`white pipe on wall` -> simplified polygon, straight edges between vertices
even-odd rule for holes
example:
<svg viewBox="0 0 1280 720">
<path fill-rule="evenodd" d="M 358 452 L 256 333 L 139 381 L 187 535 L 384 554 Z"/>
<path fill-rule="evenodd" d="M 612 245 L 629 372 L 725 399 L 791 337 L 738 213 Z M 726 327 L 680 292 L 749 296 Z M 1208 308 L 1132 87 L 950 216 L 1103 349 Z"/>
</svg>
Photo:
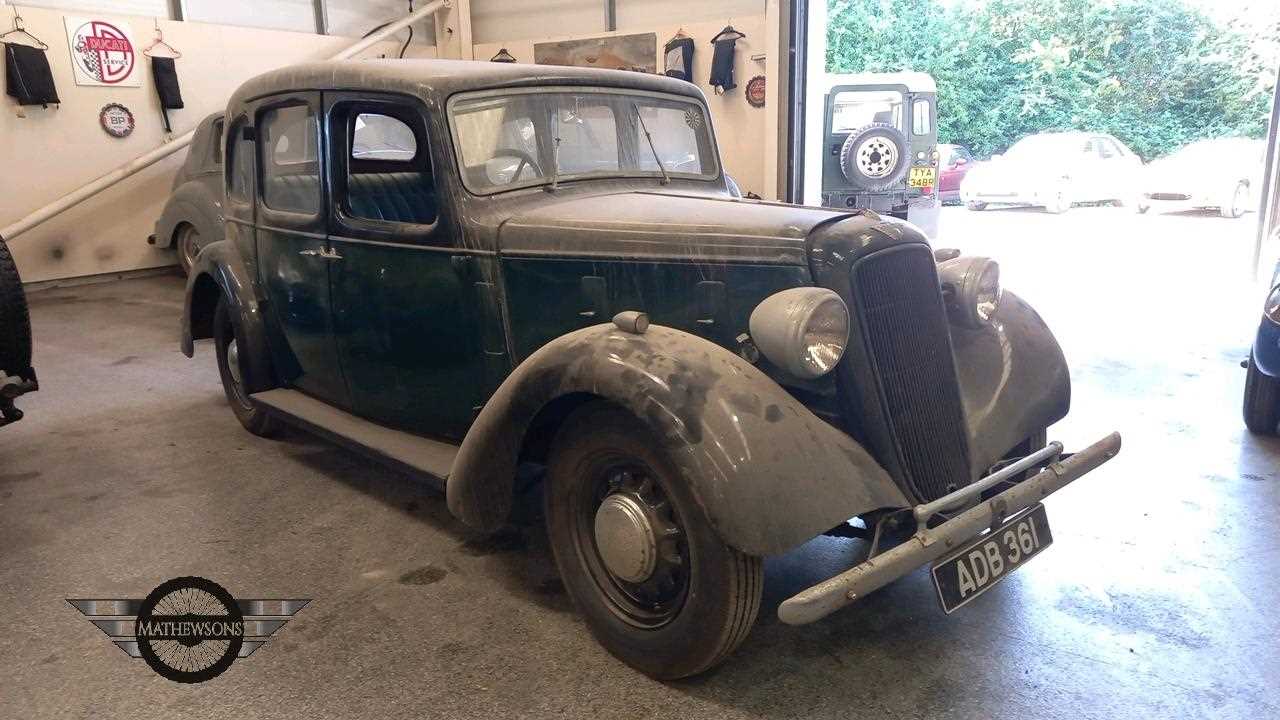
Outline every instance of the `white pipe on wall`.
<svg viewBox="0 0 1280 720">
<path fill-rule="evenodd" d="M 136 173 L 190 145 L 196 131 L 192 130 L 90 182 L 1 229 L 0 236 L 8 241 Z M 401 19 L 390 24 L 329 58 L 331 60 L 344 60 L 352 57 L 429 14 L 451 6 L 451 0 L 436 0 L 418 9 Z"/>
</svg>

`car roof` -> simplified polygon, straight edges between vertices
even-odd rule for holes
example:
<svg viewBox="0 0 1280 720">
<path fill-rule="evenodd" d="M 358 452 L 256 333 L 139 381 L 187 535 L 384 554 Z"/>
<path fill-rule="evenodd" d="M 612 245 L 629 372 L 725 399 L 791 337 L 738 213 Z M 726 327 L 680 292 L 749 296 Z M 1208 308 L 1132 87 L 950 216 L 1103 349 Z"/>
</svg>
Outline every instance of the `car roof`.
<svg viewBox="0 0 1280 720">
<path fill-rule="evenodd" d="M 823 77 L 828 92 L 835 87 L 843 85 L 903 85 L 913 92 L 931 92 L 936 93 L 936 83 L 933 77 L 925 72 L 906 72 L 834 74 L 828 74 Z"/>
<path fill-rule="evenodd" d="M 676 94 L 704 100 L 702 92 L 694 84 L 660 75 L 628 71 L 561 66 L 455 60 L 428 60 L 379 59 L 312 62 L 288 66 L 251 78 L 237 89 L 228 105 L 229 112 L 237 112 L 240 105 L 260 97 L 282 93 L 315 90 L 377 91 L 406 93 L 429 99 L 442 101 L 455 92 L 496 88 L 559 85 L 600 86 Z"/>
</svg>

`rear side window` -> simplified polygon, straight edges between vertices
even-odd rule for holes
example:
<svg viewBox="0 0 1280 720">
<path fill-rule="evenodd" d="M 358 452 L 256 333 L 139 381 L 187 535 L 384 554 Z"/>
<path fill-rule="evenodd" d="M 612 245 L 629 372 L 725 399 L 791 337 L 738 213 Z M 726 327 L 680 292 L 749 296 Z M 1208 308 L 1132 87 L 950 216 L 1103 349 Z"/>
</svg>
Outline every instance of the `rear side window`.
<svg viewBox="0 0 1280 720">
<path fill-rule="evenodd" d="M 224 120 L 220 119 L 213 122 L 211 129 L 210 146 L 212 155 L 211 160 L 212 164 L 219 166 L 222 164 L 224 153 L 224 141 L 223 137 L 224 127 Z"/>
<path fill-rule="evenodd" d="M 230 154 L 230 163 L 228 195 L 233 200 L 246 203 L 250 202 L 254 172 L 253 163 L 254 157 L 253 142 L 243 139 L 245 123 L 242 119 L 234 125 L 228 137 L 231 139 Z"/>
<path fill-rule="evenodd" d="M 276 210 L 312 214 L 318 213 L 320 209 L 318 127 L 315 115 L 310 107 L 303 105 L 295 105 L 270 109 L 261 115 L 259 136 L 263 165 L 262 173 L 263 181 L 262 197 L 265 205 Z"/>
<path fill-rule="evenodd" d="M 341 106 L 332 116 L 347 127 L 348 149 L 346 161 L 345 187 L 334 184 L 343 211 L 349 218 L 424 226 L 432 225 L 438 217 L 438 201 L 432 174 L 425 127 L 421 115 L 411 107 L 379 105 L 385 112 L 362 111 L 359 104 Z"/>
<path fill-rule="evenodd" d="M 930 104 L 928 100 L 922 99 L 918 99 L 913 102 L 912 119 L 912 131 L 913 135 L 920 136 L 928 135 L 931 131 Z"/>
</svg>

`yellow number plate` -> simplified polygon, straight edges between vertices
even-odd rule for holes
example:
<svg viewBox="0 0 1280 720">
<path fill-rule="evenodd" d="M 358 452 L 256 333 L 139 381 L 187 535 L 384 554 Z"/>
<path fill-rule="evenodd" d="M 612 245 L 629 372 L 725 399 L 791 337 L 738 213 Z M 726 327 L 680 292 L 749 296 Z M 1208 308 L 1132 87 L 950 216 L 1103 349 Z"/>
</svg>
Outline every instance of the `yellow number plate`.
<svg viewBox="0 0 1280 720">
<path fill-rule="evenodd" d="M 936 185 L 936 170 L 932 167 L 913 167 L 910 172 L 909 181 L 909 187 L 930 187 Z"/>
</svg>

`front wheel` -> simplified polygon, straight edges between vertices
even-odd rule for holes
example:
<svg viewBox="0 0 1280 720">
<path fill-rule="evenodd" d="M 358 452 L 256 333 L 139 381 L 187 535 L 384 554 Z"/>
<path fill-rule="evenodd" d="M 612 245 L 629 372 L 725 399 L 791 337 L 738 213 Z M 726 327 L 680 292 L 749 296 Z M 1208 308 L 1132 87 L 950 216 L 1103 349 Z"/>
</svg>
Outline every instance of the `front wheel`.
<svg viewBox="0 0 1280 720">
<path fill-rule="evenodd" d="M 178 232 L 177 238 L 175 243 L 180 266 L 185 274 L 189 275 L 201 248 L 201 238 L 199 232 L 193 225 L 183 224 Z"/>
<path fill-rule="evenodd" d="M 250 398 L 245 381 L 245 359 L 241 355 L 240 349 L 244 346 L 243 334 L 240 330 L 238 321 L 228 307 L 225 298 L 219 298 L 214 317 L 214 336 L 219 373 L 228 402 L 243 427 L 254 435 L 269 437 L 275 435 L 279 429 L 279 422 Z"/>
<path fill-rule="evenodd" d="M 1230 203 L 1219 208 L 1220 215 L 1225 218 L 1239 218 L 1245 213 L 1248 205 L 1248 185 L 1243 182 L 1239 182 L 1236 186 L 1232 193 Z"/>
<path fill-rule="evenodd" d="M 1259 370 L 1251 357 L 1247 365 L 1247 373 L 1244 394 L 1243 412 L 1247 429 L 1256 434 L 1277 435 L 1277 427 L 1280 423 L 1280 380 L 1266 375 Z"/>
<path fill-rule="evenodd" d="M 758 613 L 763 583 L 762 560 L 731 548 L 719 538 L 658 440 L 643 423 L 611 404 L 593 401 L 573 412 L 557 435 L 548 470 L 544 498 L 548 533 L 561 578 L 595 638 L 611 653 L 629 665 L 657 679 L 675 679 L 698 674 L 720 663 L 745 639 Z"/>
</svg>

